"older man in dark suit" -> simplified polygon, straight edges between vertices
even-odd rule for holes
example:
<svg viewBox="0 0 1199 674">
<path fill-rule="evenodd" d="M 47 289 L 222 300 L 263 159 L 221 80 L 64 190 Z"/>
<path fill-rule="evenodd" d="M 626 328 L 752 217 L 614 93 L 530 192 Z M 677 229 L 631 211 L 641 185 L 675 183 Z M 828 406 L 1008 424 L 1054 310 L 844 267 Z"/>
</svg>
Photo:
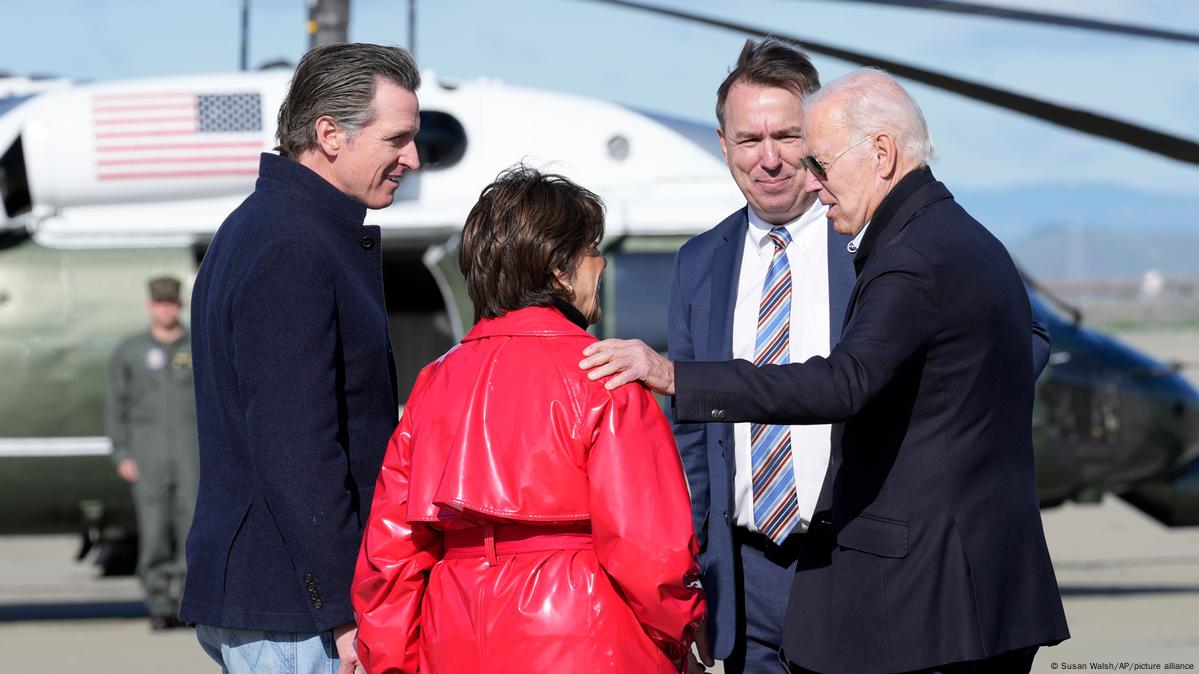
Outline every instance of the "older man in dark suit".
<svg viewBox="0 0 1199 674">
<path fill-rule="evenodd" d="M 750 421 L 773 424 L 844 422 L 843 434 L 834 445 L 835 480 L 832 498 L 832 535 L 827 574 L 797 574 L 783 642 L 787 658 L 807 670 L 861 674 L 897 672 L 1029 672 L 1037 647 L 1068 639 L 1068 631 L 1040 520 L 1031 441 L 1032 383 L 1047 350 L 1040 339 L 1034 360 L 1030 306 L 1018 272 L 1003 246 L 962 209 L 927 167 L 932 147 L 921 111 L 897 82 L 879 71 L 863 69 L 810 96 L 803 128 L 808 148 L 806 190 L 818 194 L 838 232 L 855 237 L 857 278 L 839 345 L 828 355 L 797 364 L 756 366 L 748 361 L 671 363 L 635 343 L 619 342 L 590 347 L 584 364 L 595 378 L 618 372 L 609 387 L 640 377 L 658 391 L 674 394 L 677 416 L 684 420 Z"/>
<path fill-rule="evenodd" d="M 227 673 L 353 672 L 357 661 L 349 587 L 383 452 L 397 419 L 397 394 L 383 293 L 380 228 L 363 225 L 367 209 L 389 206 L 401 175 L 420 166 L 413 138 L 419 129 L 416 65 L 404 49 L 344 43 L 312 50 L 300 63 L 279 114 L 279 155 L 263 154 L 255 192 L 224 221 L 208 250 L 194 285 L 192 327 L 201 470 L 198 501 L 188 543 L 188 577 L 180 616 L 196 626 L 200 642 Z"/>
</svg>

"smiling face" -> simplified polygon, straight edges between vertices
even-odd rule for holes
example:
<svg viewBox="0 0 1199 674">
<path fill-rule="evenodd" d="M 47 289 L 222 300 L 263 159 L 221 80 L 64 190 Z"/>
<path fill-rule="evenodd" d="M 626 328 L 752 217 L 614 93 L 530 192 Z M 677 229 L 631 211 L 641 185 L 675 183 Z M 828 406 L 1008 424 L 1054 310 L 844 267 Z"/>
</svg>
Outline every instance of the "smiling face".
<svg viewBox="0 0 1199 674">
<path fill-rule="evenodd" d="M 807 210 L 814 198 L 803 190 L 805 172 L 800 161 L 806 152 L 801 130 L 804 111 L 800 99 L 791 91 L 777 87 L 765 87 L 741 82 L 731 86 L 726 100 L 724 126 L 718 130 L 721 147 L 731 174 L 752 209 L 765 221 L 775 225 L 783 225 L 795 219 Z"/>
<path fill-rule="evenodd" d="M 351 139 L 343 128 L 338 125 L 336 153 L 331 159 L 326 176 L 341 191 L 374 209 L 384 208 L 391 204 L 401 176 L 406 171 L 419 169 L 420 164 L 414 140 L 420 125 L 418 100 L 415 93 L 383 78 L 376 78 L 371 120 Z"/>
</svg>

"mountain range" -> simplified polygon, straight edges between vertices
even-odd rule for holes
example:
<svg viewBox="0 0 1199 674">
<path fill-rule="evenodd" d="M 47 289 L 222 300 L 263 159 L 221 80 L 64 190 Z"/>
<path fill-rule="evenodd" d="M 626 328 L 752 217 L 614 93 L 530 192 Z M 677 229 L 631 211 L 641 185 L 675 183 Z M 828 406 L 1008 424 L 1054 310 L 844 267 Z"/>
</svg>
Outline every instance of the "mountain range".
<svg viewBox="0 0 1199 674">
<path fill-rule="evenodd" d="M 1003 241 L 1016 260 L 1031 276 L 1045 281 L 1135 278 L 1153 270 L 1167 277 L 1199 278 L 1199 195 L 1164 195 L 1112 185 L 1083 184 L 1023 187 L 998 190 L 954 190 L 959 203 Z"/>
</svg>

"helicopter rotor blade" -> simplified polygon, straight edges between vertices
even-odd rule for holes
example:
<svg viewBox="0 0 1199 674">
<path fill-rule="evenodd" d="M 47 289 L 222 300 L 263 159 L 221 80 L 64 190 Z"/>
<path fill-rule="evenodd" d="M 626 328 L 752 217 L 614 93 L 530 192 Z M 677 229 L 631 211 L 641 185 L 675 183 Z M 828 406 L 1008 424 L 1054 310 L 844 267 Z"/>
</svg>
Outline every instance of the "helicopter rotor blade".
<svg viewBox="0 0 1199 674">
<path fill-rule="evenodd" d="M 1180 42 L 1199 45 L 1199 35 L 1131 24 L 1103 21 L 1067 15 L 1016 9 L 978 3 L 947 0 L 826 0 L 842 2 L 854 2 L 960 14 L 988 18 L 993 18 L 1101 32 Z"/>
<path fill-rule="evenodd" d="M 1086 110 L 1060 105 L 1026 95 L 909 64 L 745 24 L 706 17 L 683 11 L 654 6 L 628 0 L 589 0 L 593 2 L 635 9 L 763 38 L 774 37 L 788 40 L 809 51 L 856 64 L 880 68 L 895 76 L 915 81 L 977 101 L 1047 122 L 1061 127 L 1124 144 L 1158 155 L 1199 166 L 1199 143 L 1193 140 Z"/>
</svg>

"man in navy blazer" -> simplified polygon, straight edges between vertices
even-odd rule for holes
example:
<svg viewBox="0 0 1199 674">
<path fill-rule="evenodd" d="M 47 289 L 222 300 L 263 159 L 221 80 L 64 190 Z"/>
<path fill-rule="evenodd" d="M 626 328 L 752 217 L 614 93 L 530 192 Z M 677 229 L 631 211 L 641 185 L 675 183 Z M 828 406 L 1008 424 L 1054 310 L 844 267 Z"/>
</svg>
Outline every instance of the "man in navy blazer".
<svg viewBox="0 0 1199 674">
<path fill-rule="evenodd" d="M 855 276 L 846 238 L 831 230 L 823 205 L 803 190 L 802 145 L 799 141 L 804 96 L 819 88 L 818 74 L 804 53 L 776 40 L 746 43 L 737 62 L 719 88 L 717 98 L 718 134 L 729 170 L 748 204 L 684 245 L 677 255 L 669 302 L 668 355 L 674 361 L 728 360 L 738 356 L 752 358 L 756 321 L 771 252 L 762 248 L 771 227 L 785 227 L 792 239 L 787 249 L 794 298 L 791 304 L 789 354 L 792 360 L 827 354 L 837 340 Z M 810 546 L 806 534 L 817 512 L 827 510 L 828 488 L 823 489 L 830 455 L 830 427 L 809 426 L 790 428 L 799 520 L 781 545 L 759 532 L 753 509 L 749 424 L 675 423 L 675 433 L 691 490 L 694 523 L 701 544 L 700 565 L 708 606 L 707 631 L 700 634 L 701 656 L 723 660 L 727 674 L 786 673 L 779 656 L 787 599 L 799 556 Z"/>
<path fill-rule="evenodd" d="M 856 71 L 809 98 L 803 130 L 808 149 L 806 190 L 818 194 L 838 232 L 854 236 L 856 281 L 839 344 L 830 355 L 795 364 L 755 366 L 747 361 L 672 363 L 639 345 L 623 342 L 587 349 L 593 378 L 623 371 L 608 382 L 610 387 L 638 377 L 658 391 L 673 394 L 678 419 L 794 423 L 845 422 L 833 458 L 836 469 L 831 508 L 832 544 L 822 573 L 797 573 L 783 642 L 785 657 L 806 670 L 860 674 L 900 672 L 1029 672 L 1038 646 L 1058 643 L 1069 635 L 1040 520 L 1031 437 L 1034 374 L 1044 363 L 1044 347 L 1033 356 L 1031 311 L 1021 279 L 1003 246 L 962 209 L 926 165 L 933 149 L 921 111 L 898 83 L 878 70 Z"/>
<path fill-rule="evenodd" d="M 420 166 L 413 138 L 419 129 L 416 65 L 403 49 L 362 44 L 342 44 L 314 49 L 301 60 L 279 114 L 279 155 L 263 153 L 255 191 L 221 225 L 204 258 L 193 290 L 193 348 L 201 467 L 198 500 L 188 542 L 188 574 L 180 617 L 197 625 L 198 640 L 226 672 L 354 671 L 357 659 L 349 588 L 378 470 L 399 409 L 383 292 L 380 228 L 363 225 L 367 209 L 389 206 L 401 175 Z"/>
</svg>

